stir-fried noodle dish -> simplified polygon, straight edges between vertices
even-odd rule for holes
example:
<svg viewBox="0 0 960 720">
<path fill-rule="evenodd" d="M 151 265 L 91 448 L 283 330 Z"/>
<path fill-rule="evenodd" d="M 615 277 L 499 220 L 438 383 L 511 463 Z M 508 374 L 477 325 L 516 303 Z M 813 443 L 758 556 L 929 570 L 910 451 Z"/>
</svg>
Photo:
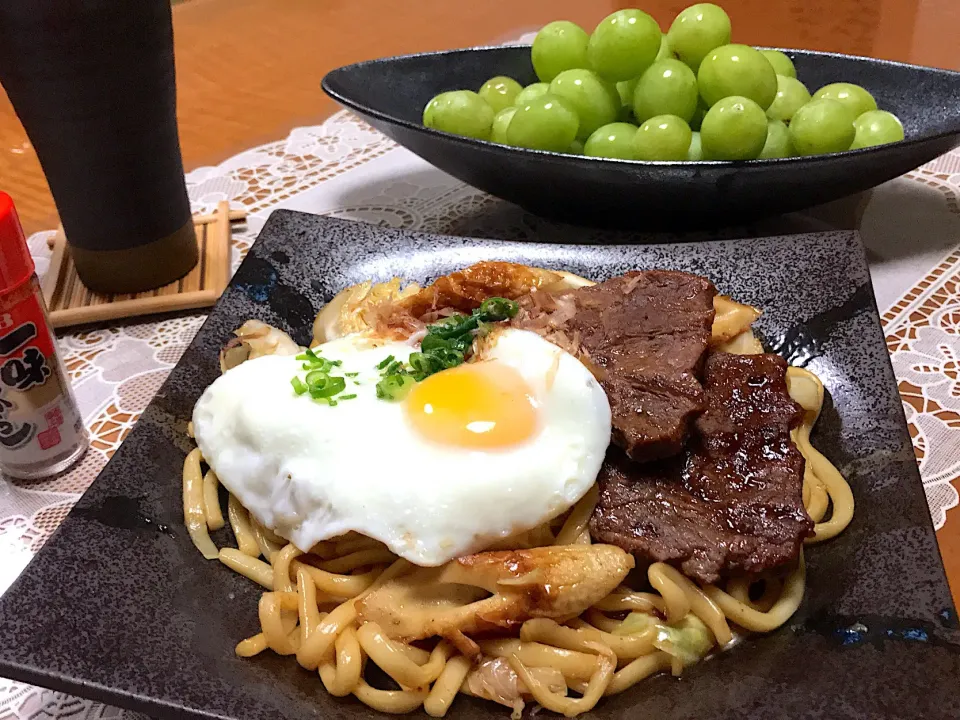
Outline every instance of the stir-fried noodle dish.
<svg viewBox="0 0 960 720">
<path fill-rule="evenodd" d="M 748 633 L 767 633 L 786 623 L 802 601 L 806 581 L 802 549 L 840 534 L 853 517 L 854 498 L 843 476 L 809 441 L 825 397 L 819 378 L 764 350 L 751 329 L 761 311 L 720 294 L 707 278 L 683 272 L 643 269 L 595 284 L 575 275 L 503 262 L 482 262 L 420 286 L 399 280 L 347 287 L 319 312 L 310 347 L 300 347 L 285 333 L 255 320 L 247 321 L 221 351 L 222 374 L 197 401 L 189 431 L 196 441 L 183 466 L 184 516 L 197 549 L 264 587 L 257 610 L 261 631 L 236 645 L 243 658 L 267 651 L 292 656 L 334 696 L 352 696 L 382 712 L 445 715 L 461 692 L 501 704 L 517 715 L 530 703 L 572 717 L 658 672 L 677 674 Z M 217 548 L 208 534 L 230 523 L 236 546 Z M 225 508 L 219 501 L 220 484 L 229 492 Z"/>
</svg>

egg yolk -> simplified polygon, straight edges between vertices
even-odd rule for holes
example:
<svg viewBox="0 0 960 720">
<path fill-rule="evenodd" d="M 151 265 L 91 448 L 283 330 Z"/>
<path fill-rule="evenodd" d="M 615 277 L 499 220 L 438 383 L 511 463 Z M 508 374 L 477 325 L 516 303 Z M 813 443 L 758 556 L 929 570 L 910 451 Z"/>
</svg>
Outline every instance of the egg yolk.
<svg viewBox="0 0 960 720">
<path fill-rule="evenodd" d="M 537 432 L 537 404 L 531 389 L 515 369 L 495 361 L 466 364 L 431 375 L 415 386 L 406 399 L 405 408 L 407 417 L 417 431 L 426 438 L 435 442 L 471 449 L 496 449 L 516 445 L 532 437 Z"/>
</svg>

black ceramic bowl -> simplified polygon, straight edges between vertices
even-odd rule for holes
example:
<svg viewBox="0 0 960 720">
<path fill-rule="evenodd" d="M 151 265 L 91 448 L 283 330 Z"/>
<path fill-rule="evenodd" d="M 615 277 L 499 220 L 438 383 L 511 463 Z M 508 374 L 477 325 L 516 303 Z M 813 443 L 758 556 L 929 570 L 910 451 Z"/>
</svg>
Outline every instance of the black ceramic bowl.
<svg viewBox="0 0 960 720">
<path fill-rule="evenodd" d="M 379 130 L 434 165 L 469 184 L 546 217 L 589 225 L 676 229 L 738 223 L 813 206 L 872 187 L 909 171 L 960 144 L 960 73 L 853 56 L 807 51 L 786 50 L 797 66 L 798 76 L 812 91 L 830 82 L 847 81 L 863 85 L 875 96 L 880 107 L 898 115 L 903 122 L 907 140 L 897 144 L 830 155 L 762 161 L 657 163 L 598 159 L 516 148 L 455 136 L 425 128 L 421 121 L 422 109 L 435 94 L 454 89 L 477 89 L 491 76 L 508 75 L 525 84 L 536 81 L 527 46 L 467 49 L 387 58 L 342 67 L 327 74 L 321 86 L 335 100 L 360 114 Z"/>
</svg>

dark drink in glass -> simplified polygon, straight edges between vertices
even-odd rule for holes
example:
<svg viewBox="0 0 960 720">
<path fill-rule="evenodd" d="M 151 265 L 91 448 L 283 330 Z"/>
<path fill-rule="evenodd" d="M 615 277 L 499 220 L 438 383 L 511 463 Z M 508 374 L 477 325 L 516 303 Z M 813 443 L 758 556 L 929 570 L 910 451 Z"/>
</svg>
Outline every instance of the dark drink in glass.
<svg viewBox="0 0 960 720">
<path fill-rule="evenodd" d="M 131 293 L 155 288 L 181 278 L 197 264 L 198 253 L 185 186 L 176 119 L 176 97 L 170 0 L 3 0 L 0 4 L 0 79 L 37 153 L 51 189 L 78 274 L 88 288 L 104 293 Z M 18 188 L 6 187 L 15 197 Z"/>
</svg>

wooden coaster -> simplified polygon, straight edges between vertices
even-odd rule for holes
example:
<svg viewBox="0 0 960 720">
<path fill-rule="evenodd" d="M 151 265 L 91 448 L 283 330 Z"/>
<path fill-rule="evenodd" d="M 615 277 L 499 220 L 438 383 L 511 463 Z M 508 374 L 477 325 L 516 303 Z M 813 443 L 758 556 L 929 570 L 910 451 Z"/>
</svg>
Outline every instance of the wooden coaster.
<svg viewBox="0 0 960 720">
<path fill-rule="evenodd" d="M 154 290 L 136 294 L 98 294 L 86 288 L 78 277 L 61 227 L 53 239 L 50 266 L 42 284 L 43 295 L 49 309 L 53 328 L 60 328 L 107 320 L 111 320 L 164 312 L 208 307 L 214 305 L 229 281 L 230 257 L 231 221 L 246 217 L 245 211 L 230 211 L 226 201 L 219 203 L 216 213 L 193 217 L 200 258 L 196 267 L 180 280 Z"/>
</svg>

